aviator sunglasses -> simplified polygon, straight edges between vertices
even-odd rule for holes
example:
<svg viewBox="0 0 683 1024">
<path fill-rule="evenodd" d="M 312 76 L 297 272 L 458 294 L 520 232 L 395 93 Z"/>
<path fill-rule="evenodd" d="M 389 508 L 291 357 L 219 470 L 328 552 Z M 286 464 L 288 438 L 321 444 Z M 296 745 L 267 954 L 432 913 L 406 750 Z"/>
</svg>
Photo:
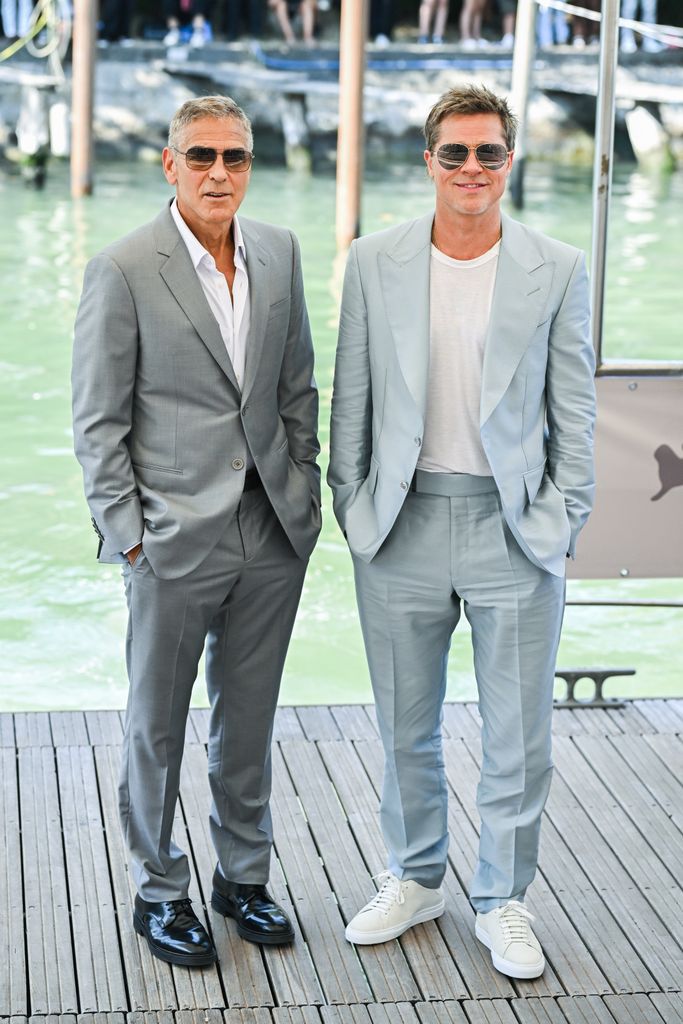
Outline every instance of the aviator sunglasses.
<svg viewBox="0 0 683 1024">
<path fill-rule="evenodd" d="M 464 165 L 469 156 L 470 152 L 474 152 L 477 161 L 483 169 L 492 170 L 497 170 L 503 167 L 510 153 L 503 144 L 487 143 L 476 146 L 469 146 L 459 143 L 451 143 L 440 146 L 435 155 L 441 167 L 447 170 L 456 169 Z"/>
<path fill-rule="evenodd" d="M 177 153 L 184 156 L 189 169 L 196 170 L 207 170 L 214 166 L 218 152 L 215 148 L 200 146 L 194 146 L 183 152 L 175 147 L 170 147 Z M 221 154 L 225 170 L 232 172 L 245 172 L 250 168 L 254 154 L 242 148 L 224 150 Z"/>
</svg>

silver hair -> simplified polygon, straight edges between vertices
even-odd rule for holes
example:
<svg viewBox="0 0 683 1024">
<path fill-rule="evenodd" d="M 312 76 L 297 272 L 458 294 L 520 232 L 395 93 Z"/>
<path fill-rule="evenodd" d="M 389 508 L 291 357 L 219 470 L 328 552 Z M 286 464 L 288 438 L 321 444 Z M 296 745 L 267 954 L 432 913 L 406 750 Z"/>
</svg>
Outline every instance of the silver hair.
<svg viewBox="0 0 683 1024">
<path fill-rule="evenodd" d="M 247 136 L 246 146 L 249 151 L 253 151 L 253 136 L 251 123 L 245 112 L 240 108 L 231 97 L 216 95 L 210 95 L 191 99 L 185 102 L 175 113 L 170 123 L 168 137 L 168 147 L 176 149 L 180 148 L 183 134 L 186 127 L 196 120 L 208 117 L 219 119 L 236 119 L 243 127 Z"/>
</svg>

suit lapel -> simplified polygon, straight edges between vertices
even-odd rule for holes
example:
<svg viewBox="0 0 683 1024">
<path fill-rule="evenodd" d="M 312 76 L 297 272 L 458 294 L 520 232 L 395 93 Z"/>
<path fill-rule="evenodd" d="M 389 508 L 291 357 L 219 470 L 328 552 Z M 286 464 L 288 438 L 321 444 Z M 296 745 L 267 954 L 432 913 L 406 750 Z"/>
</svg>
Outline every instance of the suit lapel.
<svg viewBox="0 0 683 1024">
<path fill-rule="evenodd" d="M 208 304 L 187 249 L 180 236 L 169 211 L 164 211 L 157 220 L 157 251 L 167 257 L 160 269 L 160 274 L 200 337 L 232 384 L 239 391 L 236 377 L 217 322 Z"/>
<path fill-rule="evenodd" d="M 403 377 L 422 418 L 425 414 L 429 364 L 429 299 L 430 277 L 430 247 L 433 212 L 413 222 L 393 249 L 378 254 L 379 271 L 387 316 Z"/>
<path fill-rule="evenodd" d="M 523 226 L 503 215 L 503 233 L 484 354 L 480 411 L 480 425 L 484 424 L 505 393 L 540 320 L 554 273 L 554 263 L 546 263 Z"/>
<path fill-rule="evenodd" d="M 260 241 L 258 233 L 252 223 L 240 218 L 240 224 L 245 244 L 249 285 L 250 320 L 249 335 L 247 343 L 243 399 L 247 397 L 254 383 L 263 352 L 267 325 L 267 319 L 270 306 L 269 267 L 270 257 Z"/>
</svg>

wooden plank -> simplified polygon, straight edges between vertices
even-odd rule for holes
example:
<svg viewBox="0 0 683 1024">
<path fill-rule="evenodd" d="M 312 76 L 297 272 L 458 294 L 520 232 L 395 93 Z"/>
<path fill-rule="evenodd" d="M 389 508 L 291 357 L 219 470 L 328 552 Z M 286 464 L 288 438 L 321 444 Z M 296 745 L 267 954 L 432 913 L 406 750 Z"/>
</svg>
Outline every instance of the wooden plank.
<svg viewBox="0 0 683 1024">
<path fill-rule="evenodd" d="M 224 1011 L 222 1015 L 223 1022 L 226 1024 L 273 1024 L 270 1010 L 264 1007 L 262 1008 L 231 1008 Z M 312 1021 L 307 1015 L 306 1022 L 310 1020 L 310 1024 L 319 1024 L 319 1020 Z M 304 1024 L 301 1016 L 297 1021 L 295 1017 L 295 1024 Z M 300 1011 L 283 1011 L 284 1013 L 291 1012 L 295 1014 Z M 304 1012 L 308 1013 L 308 1008 L 304 1008 Z M 201 1020 L 196 1024 L 204 1024 Z"/>
<path fill-rule="evenodd" d="M 310 1006 L 304 1006 L 300 1007 L 276 1007 L 271 1011 L 273 1024 L 321 1024 L 320 1012 L 316 1007 Z M 264 1022 L 264 1024 L 269 1024 L 269 1022 Z"/>
<path fill-rule="evenodd" d="M 192 708 L 189 713 L 189 719 L 191 723 L 198 743 L 208 744 L 210 709 L 204 708 Z"/>
<path fill-rule="evenodd" d="M 12 713 L 4 712 L 0 714 L 0 748 L 15 748 L 14 717 Z"/>
<path fill-rule="evenodd" d="M 224 1024 L 223 1012 L 217 1008 L 211 1008 L 199 1009 L 191 1008 L 193 1009 L 179 1010 L 174 1014 L 175 1020 L 175 1024 Z M 271 1024 L 270 1018 L 267 1009 L 263 1009 L 263 1013 L 266 1024 Z M 195 974 L 192 970 L 189 974 Z"/>
<path fill-rule="evenodd" d="M 515 999 L 511 1001 L 511 1006 L 520 1024 L 566 1024 L 564 1015 L 557 1002 L 553 999 L 532 997 L 527 999 Z"/>
<path fill-rule="evenodd" d="M 534 926 L 551 967 L 547 967 L 542 978 L 534 982 L 518 982 L 517 988 L 525 994 L 533 993 L 540 996 L 610 992 L 609 983 L 588 950 L 584 941 L 573 925 L 571 917 L 553 892 L 544 873 L 540 869 L 526 901 L 536 920 Z M 459 850 L 459 859 L 456 868 L 460 877 L 472 878 L 478 855 L 478 834 L 479 818 L 475 796 L 479 778 L 479 765 L 462 741 L 448 741 L 444 746 L 448 781 L 457 799 L 449 802 L 449 824 L 453 857 Z M 458 805 L 462 806 L 468 819 L 458 812 Z"/>
<path fill-rule="evenodd" d="M 557 1001 L 565 1020 L 571 1024 L 614 1024 L 614 1020 L 609 1012 L 602 999 L 596 996 L 560 997 Z"/>
<path fill-rule="evenodd" d="M 322 740 L 341 740 L 343 737 L 328 707 L 324 706 L 300 706 L 295 709 L 306 738 L 313 741 Z"/>
<path fill-rule="evenodd" d="M 646 699 L 634 701 L 634 706 L 656 729 L 658 733 L 673 733 L 678 734 L 683 733 L 683 716 L 679 716 L 673 708 L 671 703 L 663 699 Z"/>
<path fill-rule="evenodd" d="M 28 713 L 16 713 L 14 716 L 16 744 L 17 748 L 52 746 L 52 739 L 48 712 L 30 712 Z"/>
<path fill-rule="evenodd" d="M 85 720 L 90 744 L 94 747 L 110 745 L 120 745 L 123 739 L 123 732 L 119 711 L 85 711 Z"/>
<path fill-rule="evenodd" d="M 348 1006 L 340 1005 L 338 1006 L 323 1006 L 320 1010 L 322 1024 L 371 1024 L 369 1011 L 366 1005 L 352 1005 Z"/>
<path fill-rule="evenodd" d="M 620 798 L 618 792 L 624 785 L 628 788 L 629 771 L 626 765 L 617 764 L 617 779 L 612 772 L 612 793 L 586 760 L 580 756 L 579 749 L 589 750 L 597 761 L 599 748 L 586 742 L 582 748 L 570 740 L 558 739 L 555 747 L 558 766 L 566 782 L 629 876 L 623 877 L 627 889 L 632 887 L 633 880 L 678 944 L 678 950 L 670 943 L 671 959 L 678 969 L 678 982 L 670 987 L 677 988 L 683 981 L 683 896 L 677 878 L 683 877 L 678 871 L 682 861 L 677 851 L 662 850 L 662 856 L 658 856 L 658 843 L 667 844 L 673 834 L 673 843 L 680 848 L 683 837 L 661 812 L 650 806 L 647 829 L 648 842 L 622 805 L 615 804 L 615 800 L 635 801 L 637 780 L 631 774 L 632 790 Z M 664 862 L 665 856 L 677 866 L 673 872 Z M 599 763 L 607 772 L 609 762 L 604 756 Z M 650 802 L 645 798 L 646 811 Z"/>
<path fill-rule="evenodd" d="M 280 706 L 276 710 L 273 735 L 274 741 L 278 741 L 296 739 L 305 739 L 304 732 L 294 707 Z"/>
<path fill-rule="evenodd" d="M 338 798 L 315 745 L 307 741 L 294 741 L 281 744 L 282 752 L 314 838 L 317 849 L 346 923 L 367 901 L 372 890 L 368 884 L 367 871 Z M 391 942 L 373 946 L 358 946 L 356 950 L 371 987 L 374 999 L 380 1002 L 392 1002 L 418 999 L 420 994 L 398 942 Z"/>
<path fill-rule="evenodd" d="M 195 725 L 196 717 L 189 713 L 186 720 L 185 741 L 185 745 L 203 744 L 205 742 L 204 735 L 204 729 L 200 726 L 199 731 Z M 198 710 L 207 710 L 205 709 L 195 709 Z"/>
<path fill-rule="evenodd" d="M 369 717 L 364 707 L 360 705 L 348 705 L 346 706 L 334 706 L 330 708 L 333 717 L 342 736 L 347 740 L 373 740 L 378 738 L 378 732 L 375 719 Z"/>
<path fill-rule="evenodd" d="M 624 707 L 616 709 L 610 712 L 614 719 L 618 722 L 622 732 L 626 734 L 632 735 L 652 734 L 656 733 L 656 729 L 635 706 L 631 700 Z"/>
<path fill-rule="evenodd" d="M 471 909 L 463 891 L 448 864 L 442 888 L 447 901 L 445 914 L 437 920 L 410 929 L 399 940 L 419 984 L 425 999 L 442 1000 L 458 997 L 483 985 L 485 992 L 497 991 L 502 985 L 509 992 L 509 983 L 490 968 L 490 957 L 472 937 L 473 919 Z M 357 744 L 356 749 L 374 789 L 375 801 L 381 788 L 385 755 L 380 742 Z M 347 793 L 346 800 L 352 801 L 352 793 Z"/>
<path fill-rule="evenodd" d="M 49 717 L 54 747 L 75 746 L 89 746 L 89 739 L 86 727 L 84 712 L 64 711 L 62 712 L 49 712 Z"/>
<path fill-rule="evenodd" d="M 654 993 L 650 995 L 651 1001 L 666 1024 L 680 1024 L 683 1019 L 683 995 L 680 993 Z"/>
<path fill-rule="evenodd" d="M 575 709 L 569 712 L 579 720 L 584 728 L 584 732 L 589 735 L 602 737 L 614 735 L 620 735 L 622 731 L 615 713 L 610 709 L 585 707 L 586 708 Z"/>
<path fill-rule="evenodd" d="M 95 759 L 105 830 L 112 885 L 116 906 L 121 948 L 131 1009 L 144 1011 L 177 1008 L 177 1001 L 171 967 L 151 955 L 145 941 L 137 936 L 133 927 L 133 903 L 135 892 L 128 869 L 126 852 L 120 831 L 118 815 L 118 786 L 120 751 L 114 746 L 95 747 Z"/>
<path fill-rule="evenodd" d="M 25 897 L 25 918 L 28 974 L 31 1010 L 33 1014 L 67 1013 L 79 1010 L 73 958 L 57 784 L 53 751 L 51 747 L 24 747 L 19 752 L 19 769 L 23 870 Z"/>
<path fill-rule="evenodd" d="M 382 751 L 380 745 L 357 744 L 355 750 L 352 744 L 319 743 L 319 749 L 347 814 L 347 818 L 372 876 L 378 874 L 385 866 L 386 853 L 379 823 L 378 797 L 365 768 L 355 751 L 363 751 L 363 758 L 369 761 L 374 750 L 374 773 L 381 772 Z M 461 885 L 452 870 L 447 870 L 442 888 L 447 904 L 446 913 L 439 919 L 438 927 L 446 942 L 470 995 L 486 995 L 497 994 L 513 996 L 514 991 L 510 983 L 492 967 L 489 954 L 473 937 L 473 913 Z M 406 952 L 410 954 L 412 947 L 402 940 Z M 414 968 L 419 968 L 423 963 L 421 955 Z M 368 886 L 365 896 L 366 901 L 372 889 Z"/>
<path fill-rule="evenodd" d="M 0 840 L 3 852 L 0 858 L 0 1016 L 20 1015 L 28 1013 L 26 963 L 23 921 L 24 917 L 20 830 L 19 796 L 17 773 L 17 757 L 14 749 L 4 748 L 0 750 Z"/>
<path fill-rule="evenodd" d="M 501 1000 L 482 1000 L 477 1002 L 466 1001 L 462 1004 L 470 1024 L 517 1024 L 514 1014 L 508 1002 Z"/>
<path fill-rule="evenodd" d="M 632 995 L 609 995 L 604 997 L 605 1004 L 614 1018 L 616 1024 L 662 1024 L 662 1020 L 654 1005 L 646 995 L 636 994 Z"/>
<path fill-rule="evenodd" d="M 82 1012 L 75 1020 L 76 1024 L 126 1024 L 126 1017 L 124 1013 L 120 1012 Z M 59 1024 L 63 1024 L 63 1018 L 59 1018 Z M 40 1024 L 44 1024 L 41 1020 Z"/>
<path fill-rule="evenodd" d="M 228 1007 L 270 1006 L 273 1000 L 260 948 L 257 944 L 245 942 L 237 935 L 233 922 L 210 910 L 209 921 L 218 956 Z M 203 745 L 194 744 L 187 747 L 184 754 L 181 776 L 180 798 L 191 839 L 192 850 L 198 873 L 203 883 L 205 904 L 209 906 L 211 895 L 211 883 L 216 863 L 216 856 L 210 837 L 209 816 L 210 800 L 207 773 L 207 756 Z"/>
<path fill-rule="evenodd" d="M 420 1002 L 415 1005 L 415 1009 L 421 1024 L 467 1024 L 467 1019 L 459 1003 L 451 1000 L 442 1002 Z"/>
<path fill-rule="evenodd" d="M 58 748 L 57 755 L 61 815 L 69 890 L 69 897 L 80 1008 L 84 1012 L 127 1010 L 128 1006 L 116 925 L 114 902 L 109 875 L 92 748 L 79 746 Z"/>
<path fill-rule="evenodd" d="M 297 914 L 302 932 L 305 937 L 326 1001 L 330 1003 L 347 1003 L 368 1002 L 372 1000 L 371 990 L 352 947 L 344 938 L 344 923 L 306 822 L 302 808 L 290 779 L 278 745 L 273 749 L 273 816 L 275 824 L 276 847 L 290 891 L 295 897 Z"/>
<path fill-rule="evenodd" d="M 668 810 L 653 801 L 652 786 L 657 787 L 660 776 L 667 776 L 678 789 L 677 804 L 683 814 L 683 787 L 669 772 L 662 772 L 659 763 L 656 778 L 650 770 L 649 778 L 650 786 L 646 785 L 644 775 L 648 770 L 647 756 L 657 762 L 656 756 L 641 737 L 626 737 L 628 745 L 625 751 L 618 736 L 611 745 L 591 738 L 578 738 L 575 742 L 588 764 L 645 839 L 655 854 L 670 872 L 673 879 L 683 879 L 683 833 L 672 820 Z M 598 799 L 602 792 L 600 788 L 595 795 Z"/>
<path fill-rule="evenodd" d="M 641 762 L 638 767 L 643 771 L 643 779 L 657 799 L 680 829 L 683 829 L 683 800 L 681 796 L 681 790 L 683 775 L 683 739 L 669 735 L 645 736 L 645 742 L 656 758 L 656 763 L 648 760 L 646 770 Z"/>
<path fill-rule="evenodd" d="M 631 944 L 657 984 L 651 987 L 675 990 L 680 983 L 681 975 L 678 962 L 680 951 L 644 896 L 636 887 L 588 813 L 582 807 L 577 796 L 569 787 L 561 774 L 556 772 L 546 810 L 578 862 L 585 866 L 594 887 L 601 897 L 606 907 L 619 909 L 619 931 L 623 927 Z M 607 938 L 607 922 L 604 911 L 598 917 Z M 609 938 L 610 943 L 619 941 L 616 930 Z M 562 768 L 566 768 L 565 757 L 560 763 Z"/>
<path fill-rule="evenodd" d="M 368 1004 L 367 1008 L 372 1022 L 372 1024 L 419 1024 L 419 1019 L 412 1004 L 407 1002 L 395 1002 L 397 1003 L 373 1004 Z"/>
<path fill-rule="evenodd" d="M 553 735 L 561 735 L 572 736 L 578 734 L 584 734 L 586 730 L 583 725 L 581 717 L 575 715 L 572 709 L 564 708 L 554 708 L 552 714 L 552 729 Z"/>
<path fill-rule="evenodd" d="M 471 738 L 476 740 L 480 733 L 480 726 L 464 703 L 443 703 L 443 722 L 447 735 L 451 738 Z"/>
</svg>

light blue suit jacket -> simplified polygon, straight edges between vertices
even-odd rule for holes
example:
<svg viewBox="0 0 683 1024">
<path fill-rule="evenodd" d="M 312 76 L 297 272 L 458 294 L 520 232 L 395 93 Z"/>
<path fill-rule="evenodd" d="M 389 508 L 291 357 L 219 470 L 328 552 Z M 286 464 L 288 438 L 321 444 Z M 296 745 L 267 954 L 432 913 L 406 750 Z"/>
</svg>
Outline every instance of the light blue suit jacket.
<svg viewBox="0 0 683 1024">
<path fill-rule="evenodd" d="M 508 526 L 529 559 L 555 575 L 564 575 L 566 556 L 574 557 L 577 536 L 591 510 L 594 492 L 593 431 L 595 413 L 594 356 L 590 338 L 588 281 L 583 253 L 503 216 L 502 238 L 484 359 L 480 412 L 481 440 L 498 488 Z M 355 241 L 350 250 L 344 284 L 334 385 L 328 481 L 333 490 L 335 513 L 354 555 L 369 563 L 390 531 L 405 499 L 419 457 L 424 431 L 429 363 L 429 286 L 432 213 L 422 218 Z"/>
</svg>

